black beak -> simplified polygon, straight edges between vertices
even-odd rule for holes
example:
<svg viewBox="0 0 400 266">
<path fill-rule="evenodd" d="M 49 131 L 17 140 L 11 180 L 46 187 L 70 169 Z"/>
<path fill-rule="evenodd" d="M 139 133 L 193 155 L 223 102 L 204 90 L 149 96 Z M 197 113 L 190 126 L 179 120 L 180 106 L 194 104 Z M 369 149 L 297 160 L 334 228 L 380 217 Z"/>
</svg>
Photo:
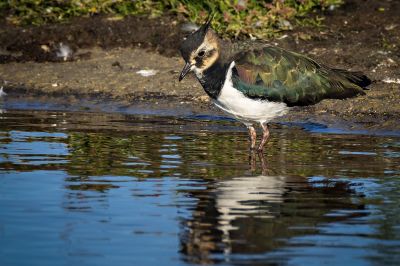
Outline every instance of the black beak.
<svg viewBox="0 0 400 266">
<path fill-rule="evenodd" d="M 191 67 L 190 63 L 186 63 L 179 77 L 179 81 L 180 81 L 186 76 L 189 71 L 190 71 Z"/>
</svg>

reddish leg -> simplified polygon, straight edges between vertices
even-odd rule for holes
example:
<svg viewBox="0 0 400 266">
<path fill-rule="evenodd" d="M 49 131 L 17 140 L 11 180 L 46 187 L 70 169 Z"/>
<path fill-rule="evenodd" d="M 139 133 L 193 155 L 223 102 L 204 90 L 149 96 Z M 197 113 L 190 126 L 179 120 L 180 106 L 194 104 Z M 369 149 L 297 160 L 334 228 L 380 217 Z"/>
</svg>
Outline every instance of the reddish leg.
<svg viewBox="0 0 400 266">
<path fill-rule="evenodd" d="M 249 136 L 251 143 L 250 148 L 251 150 L 255 150 L 256 142 L 256 138 L 257 136 L 256 131 L 252 125 L 250 126 L 248 126 Z"/>
<path fill-rule="evenodd" d="M 263 153 L 261 152 L 258 153 L 258 154 L 260 161 L 262 169 L 262 175 L 266 176 L 267 174 L 268 176 L 268 169 L 266 160 Z"/>
<path fill-rule="evenodd" d="M 268 140 L 270 134 L 269 131 L 267 123 L 261 123 L 261 128 L 262 126 L 263 132 L 262 139 L 258 147 L 258 151 L 261 152 L 264 150 L 264 146 Z"/>
<path fill-rule="evenodd" d="M 252 172 L 256 171 L 257 167 L 257 165 L 255 153 L 254 151 L 251 151 L 249 155 L 249 161 L 250 169 Z"/>
</svg>

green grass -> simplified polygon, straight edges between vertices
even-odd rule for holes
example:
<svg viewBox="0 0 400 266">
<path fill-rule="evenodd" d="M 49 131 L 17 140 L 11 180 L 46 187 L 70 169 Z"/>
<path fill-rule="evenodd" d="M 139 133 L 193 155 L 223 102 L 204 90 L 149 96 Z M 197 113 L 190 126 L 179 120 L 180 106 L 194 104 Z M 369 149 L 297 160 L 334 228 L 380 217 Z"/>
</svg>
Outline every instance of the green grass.
<svg viewBox="0 0 400 266">
<path fill-rule="evenodd" d="M 210 11 L 215 13 L 212 24 L 215 30 L 227 37 L 238 37 L 243 36 L 261 38 L 269 37 L 283 31 L 292 29 L 294 26 L 307 24 L 316 26 L 321 25 L 323 18 L 317 16 L 317 11 L 326 9 L 332 5 L 336 6 L 342 4 L 343 0 L 273 0 L 267 1 L 245 0 L 224 0 L 220 1 L 206 0 L 202 1 L 184 0 L 59 0 L 52 1 L 39 0 L 0 0 L 0 15 L 6 18 L 8 22 L 18 25 L 40 25 L 50 23 L 66 21 L 72 17 L 85 16 L 91 16 L 97 14 L 112 14 L 121 16 L 142 14 L 152 17 L 156 17 L 168 12 L 185 18 L 196 23 L 203 23 Z"/>
</svg>

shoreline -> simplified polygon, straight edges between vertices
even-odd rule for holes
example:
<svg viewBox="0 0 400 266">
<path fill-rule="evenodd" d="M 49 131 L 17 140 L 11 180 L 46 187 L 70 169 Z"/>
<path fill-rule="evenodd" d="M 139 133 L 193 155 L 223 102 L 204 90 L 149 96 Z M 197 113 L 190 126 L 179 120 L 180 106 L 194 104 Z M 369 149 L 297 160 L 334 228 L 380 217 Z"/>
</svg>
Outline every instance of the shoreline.
<svg viewBox="0 0 400 266">
<path fill-rule="evenodd" d="M 184 101 L 180 98 L 170 97 L 163 98 L 163 102 L 157 102 L 153 97 L 151 101 L 139 100 L 134 103 L 122 100 L 113 99 L 108 97 L 88 96 L 77 95 L 67 98 L 58 96 L 38 95 L 30 95 L 12 94 L 3 97 L 0 101 L 0 110 L 7 113 L 7 110 L 65 112 L 92 112 L 97 113 L 148 116 L 174 117 L 180 119 L 194 118 L 201 120 L 226 120 L 241 126 L 242 124 L 229 116 L 215 106 L 210 102 L 188 101 Z M 375 124 L 376 118 L 370 119 L 370 122 L 365 122 L 366 117 L 361 117 L 362 122 L 352 120 L 332 114 L 326 113 L 322 113 L 318 114 L 314 112 L 313 107 L 291 107 L 289 114 L 277 118 L 271 122 L 272 125 L 296 127 L 315 133 L 350 134 L 372 135 L 391 136 L 396 137 L 400 136 L 400 129 L 396 120 L 391 123 L 386 122 L 383 126 Z M 375 126 L 367 126 L 371 123 Z M 244 125 L 242 131 L 246 131 Z M 259 130 L 258 126 L 255 127 Z"/>
</svg>

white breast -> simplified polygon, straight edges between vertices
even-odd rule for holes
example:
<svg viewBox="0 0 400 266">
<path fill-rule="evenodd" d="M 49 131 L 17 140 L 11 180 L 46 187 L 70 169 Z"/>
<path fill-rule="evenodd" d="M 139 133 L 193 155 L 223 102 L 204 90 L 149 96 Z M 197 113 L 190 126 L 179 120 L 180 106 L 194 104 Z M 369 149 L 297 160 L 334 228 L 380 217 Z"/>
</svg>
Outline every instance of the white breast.
<svg viewBox="0 0 400 266">
<path fill-rule="evenodd" d="M 219 96 L 214 103 L 220 108 L 234 117 L 247 125 L 257 122 L 261 123 L 268 122 L 277 117 L 286 114 L 288 108 L 285 103 L 273 102 L 265 100 L 259 100 L 248 98 L 242 93 L 233 87 L 232 78 L 232 69 L 235 65 L 234 60 L 228 69 L 227 76 Z"/>
</svg>

